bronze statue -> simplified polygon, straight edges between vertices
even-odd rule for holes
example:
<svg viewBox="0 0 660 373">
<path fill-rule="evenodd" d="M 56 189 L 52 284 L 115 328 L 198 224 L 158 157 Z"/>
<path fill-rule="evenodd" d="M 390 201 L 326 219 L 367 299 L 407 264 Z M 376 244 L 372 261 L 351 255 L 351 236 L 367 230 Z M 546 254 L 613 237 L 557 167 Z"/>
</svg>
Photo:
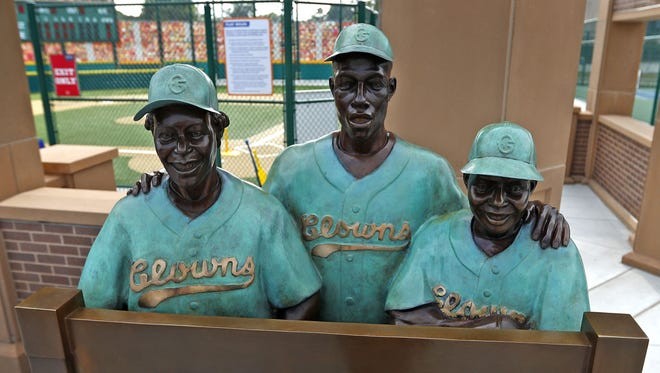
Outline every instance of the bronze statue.
<svg viewBox="0 0 660 373">
<path fill-rule="evenodd" d="M 314 318 L 318 310 L 319 276 L 301 242 L 293 221 L 277 200 L 255 187 L 216 167 L 216 155 L 224 129 L 229 123 L 228 117 L 219 111 L 215 87 L 206 74 L 191 65 L 175 64 L 160 69 L 150 80 L 148 104 L 135 115 L 135 121 L 146 115 L 145 127 L 152 133 L 157 154 L 169 176 L 161 181 L 166 185 L 142 196 L 121 199 L 109 215 L 88 256 L 79 284 L 88 307 L 191 314 L 304 319 Z"/>
<path fill-rule="evenodd" d="M 385 323 L 390 320 L 384 310 L 387 286 L 398 267 L 410 242 L 411 235 L 430 217 L 466 208 L 467 200 L 457 184 L 452 169 L 443 157 L 401 139 L 385 128 L 387 107 L 396 90 L 396 78 L 392 77 L 393 54 L 387 37 L 376 27 L 366 24 L 354 24 L 344 29 L 337 39 L 333 54 L 326 59 L 333 63 L 333 75 L 329 81 L 341 126 L 340 130 L 308 143 L 289 147 L 275 160 L 264 188 L 281 202 L 298 224 L 305 245 L 321 274 L 323 283 L 320 295 L 321 304 L 320 319 L 330 321 Z M 555 208 L 538 202 L 529 203 L 527 217 L 534 222 L 533 239 L 540 240 L 542 247 L 567 245 L 569 237 L 569 226 Z M 129 193 L 133 194 L 146 193 L 152 185 L 158 185 L 160 177 L 145 174 Z"/>
<path fill-rule="evenodd" d="M 588 289 L 580 255 L 572 241 L 562 250 L 539 250 L 539 243 L 530 239 L 531 225 L 525 221 L 529 196 L 542 177 L 536 168 L 536 155 L 531 134 L 519 125 L 504 122 L 486 126 L 478 134 L 473 144 L 469 162 L 462 170 L 467 188 L 471 211 L 466 209 L 428 220 L 415 236 L 408 255 L 394 279 L 386 303 L 386 308 L 399 324 L 556 330 L 580 330 L 582 314 L 589 310 Z"/>
</svg>

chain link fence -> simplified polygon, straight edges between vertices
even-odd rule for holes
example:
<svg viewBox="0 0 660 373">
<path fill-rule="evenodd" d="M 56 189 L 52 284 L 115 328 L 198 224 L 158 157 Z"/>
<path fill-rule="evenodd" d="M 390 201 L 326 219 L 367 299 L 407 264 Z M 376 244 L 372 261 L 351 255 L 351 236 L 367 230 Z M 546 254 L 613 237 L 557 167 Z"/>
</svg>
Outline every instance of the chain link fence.
<svg viewBox="0 0 660 373">
<path fill-rule="evenodd" d="M 31 90 L 38 137 L 49 143 L 116 146 L 120 151 L 114 165 L 117 186 L 131 186 L 139 174 L 162 168 L 153 148 L 153 139 L 141 122 L 133 122 L 132 117 L 146 101 L 149 79 L 160 67 L 173 63 L 187 63 L 198 67 L 215 77 L 220 107 L 232 120 L 221 146 L 221 166 L 240 177 L 258 183 L 255 162 L 266 174 L 274 159 L 287 145 L 311 140 L 338 128 L 334 104 L 328 88 L 331 65 L 322 60 L 331 53 L 335 40 L 342 28 L 360 20 L 374 23 L 377 16 L 362 3 L 290 1 L 292 33 L 290 41 L 285 38 L 285 1 L 174 1 L 119 5 L 108 3 L 37 3 L 33 5 L 17 1 L 16 8 L 22 40 L 23 55 Z M 270 20 L 271 55 L 273 78 L 273 94 L 264 96 L 241 96 L 227 94 L 223 21 L 237 18 L 265 18 Z M 56 95 L 50 59 L 51 55 L 72 55 L 76 63 L 80 96 L 72 97 Z M 291 53 L 293 77 L 287 77 L 286 53 Z M 33 9 L 35 23 L 30 21 L 30 5 Z M 294 88 L 288 98 L 286 83 Z M 294 114 L 287 124 L 287 109 Z"/>
</svg>

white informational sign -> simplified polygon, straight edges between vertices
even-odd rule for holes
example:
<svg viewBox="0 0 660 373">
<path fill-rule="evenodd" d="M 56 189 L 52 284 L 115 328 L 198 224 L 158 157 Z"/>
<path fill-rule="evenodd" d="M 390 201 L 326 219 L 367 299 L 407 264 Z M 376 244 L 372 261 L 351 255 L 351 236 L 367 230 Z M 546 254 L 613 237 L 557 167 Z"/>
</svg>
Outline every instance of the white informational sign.
<svg viewBox="0 0 660 373">
<path fill-rule="evenodd" d="M 223 21 L 224 25 L 225 54 L 226 58 L 225 62 L 228 92 L 235 95 L 269 95 L 273 93 L 271 53 L 270 19 L 251 19 L 228 19 Z"/>
</svg>

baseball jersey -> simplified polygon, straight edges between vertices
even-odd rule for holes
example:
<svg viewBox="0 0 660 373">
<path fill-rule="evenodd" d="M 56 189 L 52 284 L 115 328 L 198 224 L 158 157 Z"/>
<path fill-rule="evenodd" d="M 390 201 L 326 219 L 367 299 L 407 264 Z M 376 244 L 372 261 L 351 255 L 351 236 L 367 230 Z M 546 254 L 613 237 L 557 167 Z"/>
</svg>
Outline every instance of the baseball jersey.
<svg viewBox="0 0 660 373">
<path fill-rule="evenodd" d="M 589 310 L 588 290 L 580 254 L 572 241 L 567 246 L 557 250 L 540 248 L 539 243 L 531 239 L 531 224 L 523 225 L 513 243 L 503 251 L 489 258 L 475 245 L 471 231 L 472 214 L 470 210 L 463 210 L 446 216 L 432 218 L 419 230 L 413 240 L 409 254 L 394 279 L 386 303 L 386 310 L 405 310 L 432 303 L 437 305 L 443 318 L 442 326 L 483 326 L 490 321 L 505 320 L 512 327 L 527 329 L 578 331 L 580 327 L 583 313 Z"/>
<path fill-rule="evenodd" d="M 333 150 L 331 133 L 315 141 L 287 148 L 274 162 L 264 189 L 279 199 L 297 222 L 305 245 L 321 274 L 323 283 L 320 295 L 321 308 L 320 319 L 328 321 L 383 323 L 389 321 L 384 306 L 388 284 L 399 265 L 409 244 L 411 236 L 430 216 L 456 210 L 466 206 L 466 198 L 457 185 L 453 171 L 443 158 L 429 151 L 398 139 L 385 161 L 369 175 L 356 180 L 342 165 Z"/>
<path fill-rule="evenodd" d="M 113 208 L 92 247 L 83 270 L 79 284 L 87 307 L 170 313 L 270 318 L 273 307 L 282 309 L 297 305 L 318 291 L 321 285 L 319 275 L 303 246 L 293 221 L 278 201 L 261 190 L 218 168 L 222 187 L 219 198 L 210 208 L 194 219 L 185 216 L 169 199 L 167 192 L 169 179 L 164 179 L 162 188 L 153 188 L 149 194 L 123 198 Z"/>
</svg>

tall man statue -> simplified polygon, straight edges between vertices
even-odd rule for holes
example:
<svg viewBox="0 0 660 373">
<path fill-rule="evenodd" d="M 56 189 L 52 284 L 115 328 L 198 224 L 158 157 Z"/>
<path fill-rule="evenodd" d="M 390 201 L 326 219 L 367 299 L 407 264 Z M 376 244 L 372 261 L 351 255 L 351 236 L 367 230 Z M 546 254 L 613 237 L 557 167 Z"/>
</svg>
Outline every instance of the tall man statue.
<svg viewBox="0 0 660 373">
<path fill-rule="evenodd" d="M 320 319 L 331 321 L 381 323 L 389 321 L 384 309 L 388 285 L 404 256 L 412 235 L 427 218 L 468 207 L 467 200 L 457 185 L 453 171 L 446 160 L 440 156 L 403 140 L 384 128 L 388 103 L 396 91 L 396 79 L 391 76 L 393 54 L 387 37 L 376 27 L 366 24 L 355 24 L 343 30 L 336 41 L 334 53 L 325 60 L 332 61 L 333 75 L 329 81 L 341 126 L 340 130 L 311 142 L 287 148 L 274 162 L 264 189 L 279 199 L 298 223 L 305 244 L 322 276 Z M 568 243 L 568 227 L 555 209 L 537 204 L 530 209 L 547 224 L 542 245 Z M 533 236 L 537 241 L 545 224 L 537 224 Z"/>
</svg>

